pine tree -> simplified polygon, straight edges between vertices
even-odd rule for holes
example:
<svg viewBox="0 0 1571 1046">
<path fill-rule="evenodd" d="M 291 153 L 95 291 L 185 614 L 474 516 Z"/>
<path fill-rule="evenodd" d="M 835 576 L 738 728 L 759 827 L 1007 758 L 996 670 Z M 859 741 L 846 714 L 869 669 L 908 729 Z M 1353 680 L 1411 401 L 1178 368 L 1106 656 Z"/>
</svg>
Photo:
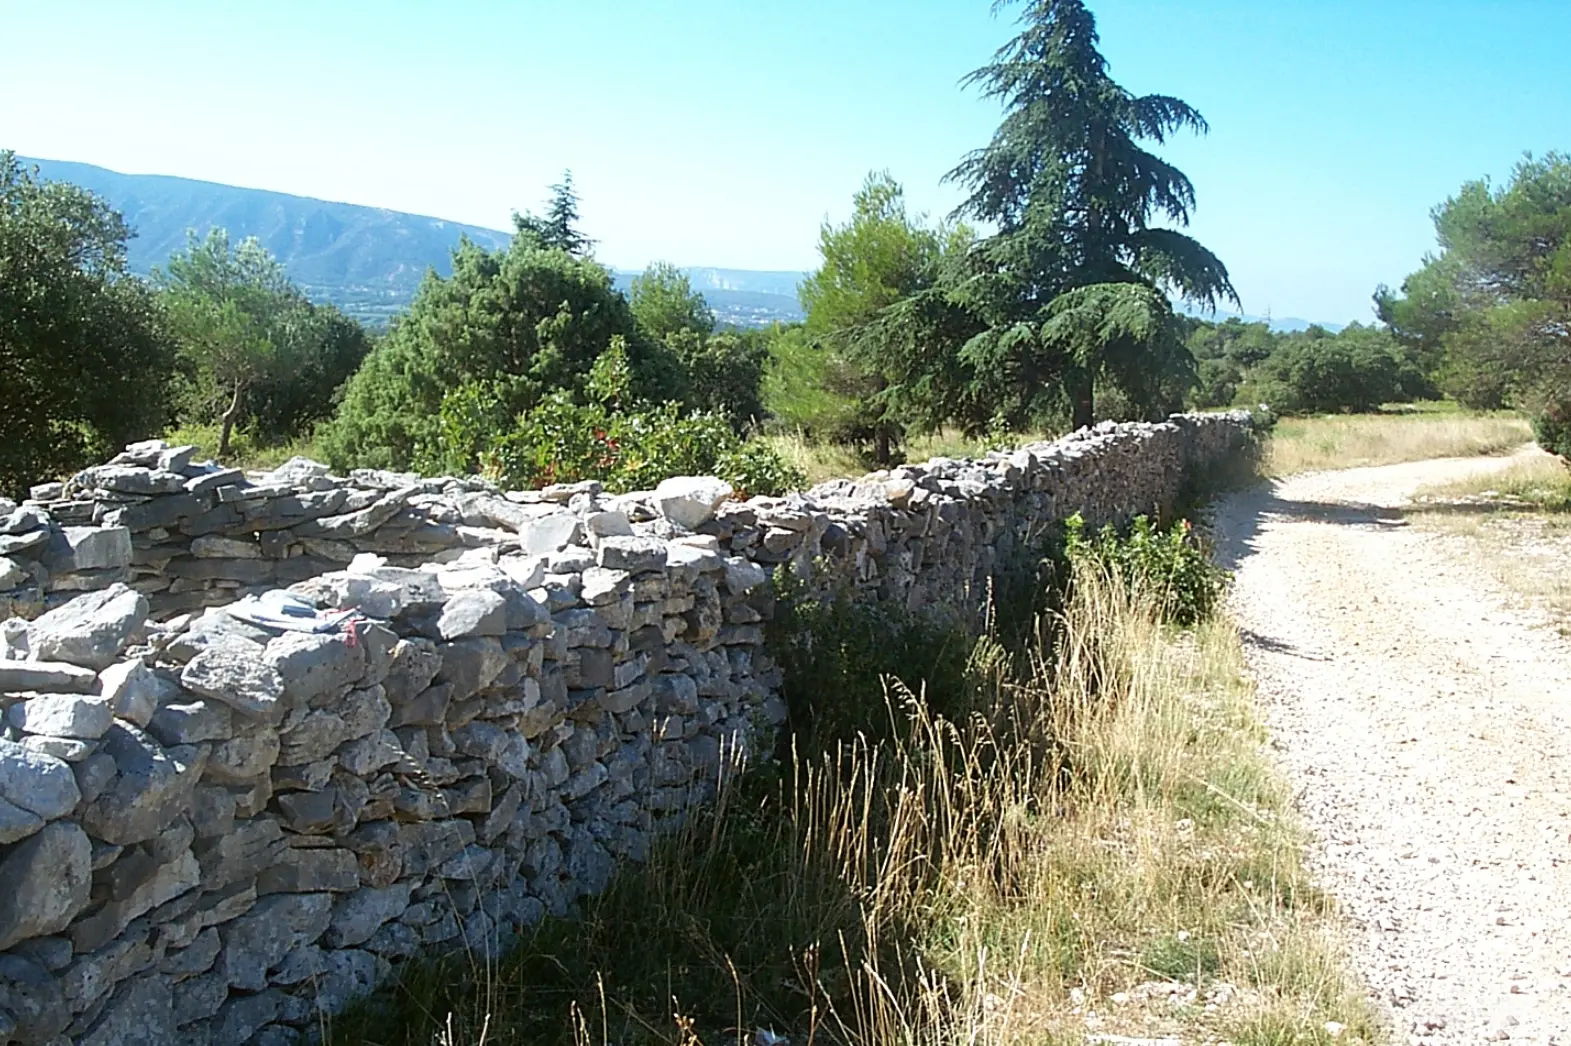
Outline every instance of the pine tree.
<svg viewBox="0 0 1571 1046">
<path fill-rule="evenodd" d="M 969 155 L 947 176 L 970 190 L 957 215 L 980 219 L 997 229 L 973 254 L 974 267 L 954 292 L 989 328 L 968 342 L 962 354 L 985 386 L 978 400 L 1005 404 L 1004 413 L 1040 409 L 1042 387 L 1055 383 L 1070 400 L 1076 427 L 1094 421 L 1093 387 L 1099 377 L 1136 394 L 1192 366 L 1165 291 L 1208 305 L 1237 298 L 1223 263 L 1193 238 L 1156 222 L 1186 226 L 1194 204 L 1194 188 L 1183 173 L 1142 146 L 1142 141 L 1158 145 L 1180 129 L 1204 133 L 1208 126 L 1197 111 L 1179 99 L 1160 95 L 1135 96 L 1111 79 L 1100 51 L 1094 18 L 1081 0 L 1028 0 L 1020 33 L 964 81 L 1004 104 L 1005 118 L 987 146 Z"/>
<path fill-rule="evenodd" d="M 558 249 L 579 257 L 587 257 L 591 252 L 595 242 L 580 232 L 577 226 L 580 217 L 578 209 L 579 198 L 574 187 L 571 171 L 566 170 L 561 182 L 550 187 L 551 196 L 544 217 L 537 217 L 531 213 L 513 214 L 516 233 L 533 237 L 539 246 L 545 249 Z"/>
</svg>

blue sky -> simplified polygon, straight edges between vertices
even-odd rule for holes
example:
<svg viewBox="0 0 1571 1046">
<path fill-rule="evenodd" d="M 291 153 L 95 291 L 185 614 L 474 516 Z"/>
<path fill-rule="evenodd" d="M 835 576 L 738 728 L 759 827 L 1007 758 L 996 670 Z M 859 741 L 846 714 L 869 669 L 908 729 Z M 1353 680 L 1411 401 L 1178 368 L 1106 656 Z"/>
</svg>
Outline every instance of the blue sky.
<svg viewBox="0 0 1571 1046">
<path fill-rule="evenodd" d="M 0 57 L 9 85 L 0 101 L 0 144 L 26 155 L 91 162 L 124 171 L 183 175 L 506 227 L 511 209 L 538 207 L 546 186 L 570 166 L 583 196 L 584 223 L 606 263 L 634 269 L 652 260 L 765 270 L 812 267 L 819 222 L 846 214 L 850 195 L 870 169 L 890 169 L 917 208 L 940 215 L 959 200 L 941 175 L 993 131 L 998 113 L 956 84 L 1012 33 L 1012 12 L 993 19 L 986 0 L 446 0 L 440 3 L 272 0 L 255 3 L 0 0 Z M 1433 244 L 1427 211 L 1470 177 L 1504 177 L 1524 150 L 1571 149 L 1571 3 L 1566 0 L 1091 0 L 1114 76 L 1132 90 L 1176 94 L 1198 107 L 1213 126 L 1209 137 L 1175 141 L 1164 152 L 1193 178 L 1200 200 L 1192 231 L 1227 262 L 1248 312 L 1341 322 L 1367 318 L 1374 284 L 1398 282 Z"/>
</svg>

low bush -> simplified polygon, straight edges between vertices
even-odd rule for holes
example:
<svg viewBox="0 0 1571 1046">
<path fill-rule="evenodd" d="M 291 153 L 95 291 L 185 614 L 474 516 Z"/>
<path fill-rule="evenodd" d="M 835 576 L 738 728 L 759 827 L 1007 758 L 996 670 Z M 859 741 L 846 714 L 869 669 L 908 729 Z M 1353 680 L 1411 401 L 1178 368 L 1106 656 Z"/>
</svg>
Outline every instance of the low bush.
<svg viewBox="0 0 1571 1046">
<path fill-rule="evenodd" d="M 676 401 L 653 406 L 632 396 L 631 370 L 623 346 L 616 340 L 591 368 L 582 400 L 565 391 L 548 395 L 533 408 L 513 418 L 507 417 L 506 399 L 484 384 L 463 385 L 443 397 L 438 437 L 418 459 L 421 469 L 432 472 L 461 471 L 477 460 L 482 473 L 509 487 L 534 488 L 556 483 L 598 480 L 612 493 L 651 488 L 673 475 L 716 475 L 730 482 L 740 495 L 779 494 L 803 484 L 803 476 L 768 447 L 739 437 L 727 415 L 713 411 L 685 412 Z"/>
<path fill-rule="evenodd" d="M 1533 421 L 1535 437 L 1542 448 L 1561 457 L 1571 464 L 1571 394 L 1544 404 L 1535 415 Z"/>
<path fill-rule="evenodd" d="M 1216 566 L 1188 520 L 1180 520 L 1164 530 L 1143 515 L 1135 518 L 1126 534 L 1109 525 L 1090 535 L 1079 513 L 1066 520 L 1066 551 L 1071 564 L 1094 566 L 1138 591 L 1148 593 L 1160 609 L 1165 620 L 1181 625 L 1191 625 L 1210 617 L 1219 606 L 1228 573 Z"/>
</svg>

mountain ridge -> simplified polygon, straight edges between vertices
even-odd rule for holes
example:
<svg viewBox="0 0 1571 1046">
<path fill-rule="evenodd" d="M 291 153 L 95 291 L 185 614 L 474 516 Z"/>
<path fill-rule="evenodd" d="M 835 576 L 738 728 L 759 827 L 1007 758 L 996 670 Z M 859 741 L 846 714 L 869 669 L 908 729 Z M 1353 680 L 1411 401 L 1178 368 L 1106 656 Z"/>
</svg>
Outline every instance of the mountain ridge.
<svg viewBox="0 0 1571 1046">
<path fill-rule="evenodd" d="M 511 233 L 432 216 L 172 175 L 124 173 L 89 163 L 17 156 L 22 163 L 37 167 L 45 179 L 74 182 L 101 196 L 125 217 L 135 234 L 127 248 L 131 271 L 146 275 L 186 245 L 188 228 L 203 236 L 213 227 L 226 228 L 235 240 L 253 235 L 282 263 L 292 279 L 314 300 L 332 303 L 365 322 L 380 325 L 408 306 L 428 268 L 444 276 L 451 272 L 451 252 L 463 235 L 491 251 L 507 246 Z M 749 270 L 707 266 L 681 267 L 724 325 L 753 327 L 802 319 L 796 288 L 807 273 L 785 270 Z M 1291 317 L 1267 320 L 1275 330 L 1305 330 L 1311 322 Z M 625 292 L 639 271 L 612 268 L 614 283 Z M 1341 324 L 1320 323 L 1330 331 L 1341 330 Z M 1204 317 L 1225 320 L 1225 313 Z"/>
</svg>

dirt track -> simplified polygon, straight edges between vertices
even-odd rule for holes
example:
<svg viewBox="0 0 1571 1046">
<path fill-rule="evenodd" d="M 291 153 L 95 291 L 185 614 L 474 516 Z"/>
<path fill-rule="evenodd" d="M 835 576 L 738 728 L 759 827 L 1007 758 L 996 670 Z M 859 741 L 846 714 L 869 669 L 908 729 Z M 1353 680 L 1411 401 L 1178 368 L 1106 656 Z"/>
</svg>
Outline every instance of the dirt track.
<svg viewBox="0 0 1571 1046">
<path fill-rule="evenodd" d="M 1391 1015 L 1395 1043 L 1571 1042 L 1571 697 L 1571 645 L 1512 609 L 1491 582 L 1458 555 L 1458 546 L 1408 526 L 1397 510 L 1417 487 L 1504 466 L 1509 458 L 1447 460 L 1306 475 L 1233 496 L 1217 508 L 1220 553 L 1238 572 L 1231 604 L 1242 628 L 1279 759 L 1294 782 L 1305 820 L 1318 841 L 1317 867 L 1355 926 L 1352 952 L 1372 992 Z"/>
</svg>

